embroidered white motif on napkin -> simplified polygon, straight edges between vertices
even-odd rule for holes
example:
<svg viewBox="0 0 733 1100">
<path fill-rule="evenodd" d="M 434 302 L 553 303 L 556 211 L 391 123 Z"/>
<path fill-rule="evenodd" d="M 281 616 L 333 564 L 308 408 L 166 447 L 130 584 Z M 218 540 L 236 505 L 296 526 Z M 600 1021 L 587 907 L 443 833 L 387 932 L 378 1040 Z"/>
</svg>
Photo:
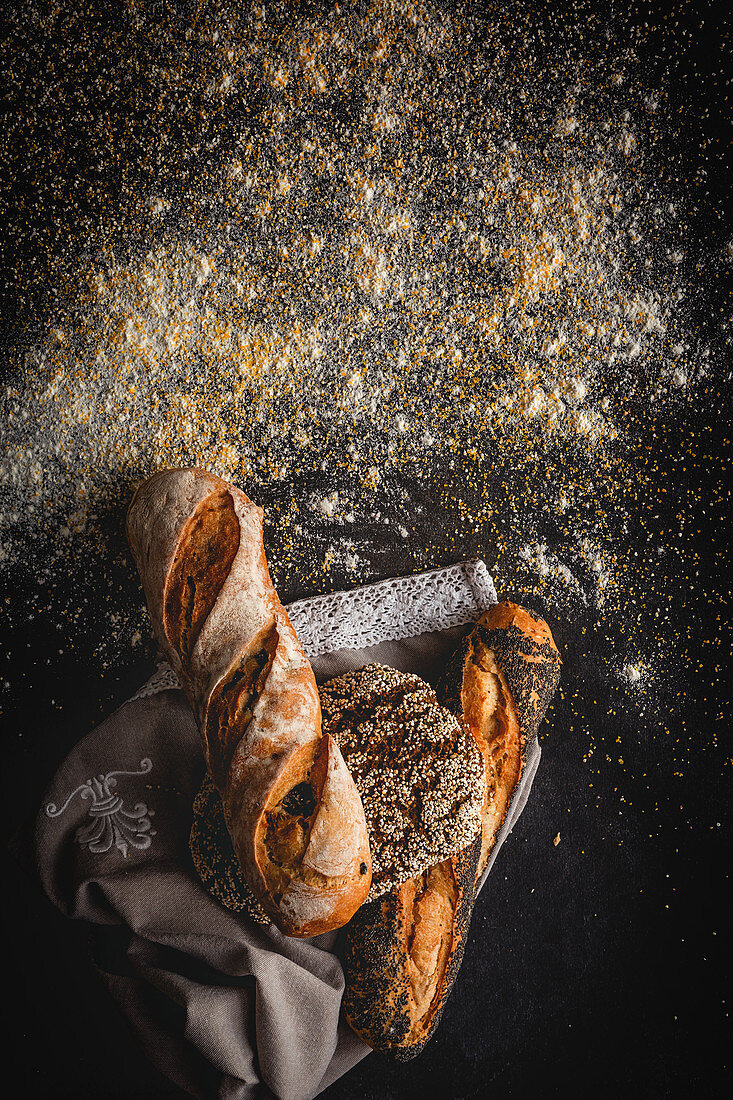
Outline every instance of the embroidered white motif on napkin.
<svg viewBox="0 0 733 1100">
<path fill-rule="evenodd" d="M 156 831 L 151 826 L 151 817 L 156 813 L 143 802 L 139 802 L 131 809 L 125 809 L 123 799 L 112 791 L 118 776 L 137 776 L 147 774 L 152 768 L 152 761 L 145 757 L 140 763 L 140 770 L 116 770 L 90 778 L 72 792 L 60 808 L 53 803 L 46 804 L 45 811 L 49 817 L 62 816 L 77 793 L 83 798 L 92 798 L 88 813 L 92 823 L 78 827 L 74 837 L 81 847 L 95 853 L 107 853 L 114 845 L 126 859 L 130 847 L 140 850 L 149 848 Z"/>
</svg>

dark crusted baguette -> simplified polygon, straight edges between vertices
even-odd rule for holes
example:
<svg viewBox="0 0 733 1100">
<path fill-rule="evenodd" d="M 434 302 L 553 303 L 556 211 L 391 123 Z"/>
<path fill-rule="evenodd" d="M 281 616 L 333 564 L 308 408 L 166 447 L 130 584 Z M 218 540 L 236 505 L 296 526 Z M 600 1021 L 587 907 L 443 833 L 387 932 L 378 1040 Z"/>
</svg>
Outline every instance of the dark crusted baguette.
<svg viewBox="0 0 733 1100">
<path fill-rule="evenodd" d="M 482 825 L 483 840 L 477 875 L 483 872 L 523 769 L 528 746 L 535 737 L 559 681 L 560 658 L 547 623 L 516 604 L 505 602 L 493 606 L 481 616 L 476 625 L 450 659 L 436 693 L 444 705 L 465 720 L 484 758 L 487 782 Z"/>
<path fill-rule="evenodd" d="M 476 871 L 482 839 L 478 837 L 469 847 L 362 907 L 347 927 L 344 953 L 345 991 L 342 1009 L 352 1029 L 371 1047 L 404 1062 L 419 1054 L 436 1028 L 460 966 L 471 919 Z"/>
<path fill-rule="evenodd" d="M 469 848 L 361 908 L 347 928 L 344 969 L 346 976 L 344 1011 L 350 1026 L 373 1048 L 405 1061 L 419 1053 L 434 1031 L 457 974 L 470 921 L 477 879 L 484 869 L 521 774 L 528 745 L 535 736 L 559 680 L 560 659 L 547 623 L 514 604 L 502 603 L 484 613 L 449 662 L 437 692 L 439 700 L 467 724 L 484 758 L 486 783 L 481 835 Z"/>
</svg>

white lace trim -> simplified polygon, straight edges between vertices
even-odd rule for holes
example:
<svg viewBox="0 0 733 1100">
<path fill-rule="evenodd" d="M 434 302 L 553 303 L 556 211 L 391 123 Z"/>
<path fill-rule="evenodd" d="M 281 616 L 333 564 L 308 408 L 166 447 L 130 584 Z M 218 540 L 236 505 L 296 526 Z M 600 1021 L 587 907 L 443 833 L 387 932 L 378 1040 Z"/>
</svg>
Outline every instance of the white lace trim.
<svg viewBox="0 0 733 1100">
<path fill-rule="evenodd" d="M 398 640 L 467 623 L 497 599 L 493 584 L 483 561 L 466 562 L 408 577 L 389 579 L 345 592 L 338 592 L 295 602 L 287 607 L 288 614 L 307 656 L 313 658 L 342 649 L 361 649 L 389 641 Z"/>
<path fill-rule="evenodd" d="M 393 578 L 357 588 L 297 601 L 287 606 L 288 614 L 306 654 L 310 659 L 341 649 L 359 649 L 466 624 L 474 620 L 497 599 L 493 582 L 483 560 L 465 562 L 403 578 Z M 132 698 L 138 699 L 181 686 L 171 667 L 163 662 L 158 665 L 154 674 Z"/>
<path fill-rule="evenodd" d="M 166 690 L 178 689 L 181 687 L 179 679 L 173 670 L 166 662 L 161 660 L 157 663 L 155 672 L 131 698 L 130 702 L 154 695 Z"/>
</svg>

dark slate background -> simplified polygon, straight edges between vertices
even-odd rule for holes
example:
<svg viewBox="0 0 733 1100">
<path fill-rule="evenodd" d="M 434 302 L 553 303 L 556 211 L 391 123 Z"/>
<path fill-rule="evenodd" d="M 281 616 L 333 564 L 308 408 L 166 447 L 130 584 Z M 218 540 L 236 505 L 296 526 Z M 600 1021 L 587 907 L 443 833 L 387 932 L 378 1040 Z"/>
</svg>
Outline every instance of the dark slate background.
<svg viewBox="0 0 733 1100">
<path fill-rule="evenodd" d="M 608 644 L 593 615 L 558 618 L 550 607 L 535 605 L 548 618 L 563 656 L 563 696 L 557 696 L 543 731 L 543 757 L 531 798 L 477 903 L 463 966 L 438 1032 L 418 1060 L 401 1066 L 373 1054 L 324 1094 L 330 1100 L 443 1097 L 546 1097 L 584 1092 L 591 1097 L 707 1097 L 727 1095 L 722 1079 L 730 1046 L 723 948 L 731 913 L 726 904 L 726 800 L 730 764 L 723 735 L 711 746 L 710 725 L 729 709 L 724 684 L 716 698 L 717 660 L 709 647 L 699 648 L 699 665 L 661 669 L 676 689 L 669 694 L 668 737 L 643 737 L 645 719 L 630 706 L 622 708 L 604 670 Z M 9 1041 L 3 1075 L 22 1082 L 17 1094 L 29 1098 L 171 1098 L 184 1096 L 147 1064 L 114 1004 L 99 985 L 87 951 L 87 931 L 60 917 L 11 858 L 4 871 L 4 903 L 13 921 L 5 946 L 4 1034 Z M 3 802 L 5 838 L 36 810 L 47 781 L 71 745 L 140 685 L 150 671 L 149 656 L 139 653 L 101 679 L 79 640 L 74 654 L 46 663 L 64 635 L 52 619 L 37 619 L 32 633 L 9 636 L 1 616 L 4 600 L 23 601 L 33 589 L 33 577 L 5 576 L 0 609 L 1 649 L 13 695 L 2 718 L 6 773 Z M 670 529 L 679 510 L 704 499 L 704 456 L 721 456 L 728 446 L 725 395 L 712 394 L 719 418 L 690 405 L 686 419 L 652 441 L 661 479 L 669 481 L 668 513 L 660 517 L 660 529 Z M 677 94 L 689 100 L 684 153 L 692 174 L 707 156 L 700 151 L 699 135 L 723 133 L 723 91 L 707 76 L 724 32 L 709 5 L 678 5 L 681 24 L 696 28 L 695 41 L 677 71 Z M 720 509 L 701 511 L 695 545 L 703 575 L 725 588 Z M 693 651 L 725 626 L 726 606 L 707 604 L 690 585 L 678 591 L 681 613 L 693 623 Z M 595 778 L 592 792 L 582 760 L 586 728 L 607 743 L 620 736 L 627 759 L 623 780 L 610 768 Z M 451 531 L 452 518 L 439 485 L 426 496 L 426 534 Z M 410 545 L 391 555 L 375 543 L 379 576 L 411 572 Z M 675 738 L 684 729 L 692 731 L 689 759 L 677 776 Z M 726 174 L 708 161 L 719 199 L 728 192 Z M 481 556 L 485 548 L 468 540 L 463 557 Z M 293 584 L 279 593 L 285 601 L 305 594 Z M 627 786 L 627 808 L 619 809 L 618 782 Z M 648 5 L 648 19 L 662 18 L 662 6 Z M 682 472 L 677 455 L 698 456 Z M 125 582 L 133 591 L 138 582 L 131 567 Z M 706 750 L 695 754 L 695 730 Z M 700 222 L 701 239 L 711 229 Z"/>
</svg>

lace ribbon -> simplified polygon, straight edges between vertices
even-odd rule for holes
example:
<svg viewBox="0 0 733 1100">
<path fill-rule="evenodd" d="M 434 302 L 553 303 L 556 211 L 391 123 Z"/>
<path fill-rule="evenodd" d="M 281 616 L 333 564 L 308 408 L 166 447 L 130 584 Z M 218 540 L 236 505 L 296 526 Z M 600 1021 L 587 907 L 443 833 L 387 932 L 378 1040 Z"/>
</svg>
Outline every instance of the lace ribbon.
<svg viewBox="0 0 733 1100">
<path fill-rule="evenodd" d="M 341 649 L 359 649 L 466 624 L 475 620 L 487 607 L 497 602 L 494 584 L 484 562 L 477 559 L 403 578 L 392 578 L 347 591 L 342 591 L 297 601 L 287 606 L 288 615 L 306 654 L 310 659 Z M 131 699 L 138 699 L 180 687 L 177 676 L 166 662 L 159 662 L 153 675 Z"/>
<path fill-rule="evenodd" d="M 174 671 L 166 661 L 160 660 L 156 665 L 155 672 L 135 694 L 129 699 L 132 701 L 154 695 L 166 690 L 180 689 L 180 682 Z"/>
</svg>

